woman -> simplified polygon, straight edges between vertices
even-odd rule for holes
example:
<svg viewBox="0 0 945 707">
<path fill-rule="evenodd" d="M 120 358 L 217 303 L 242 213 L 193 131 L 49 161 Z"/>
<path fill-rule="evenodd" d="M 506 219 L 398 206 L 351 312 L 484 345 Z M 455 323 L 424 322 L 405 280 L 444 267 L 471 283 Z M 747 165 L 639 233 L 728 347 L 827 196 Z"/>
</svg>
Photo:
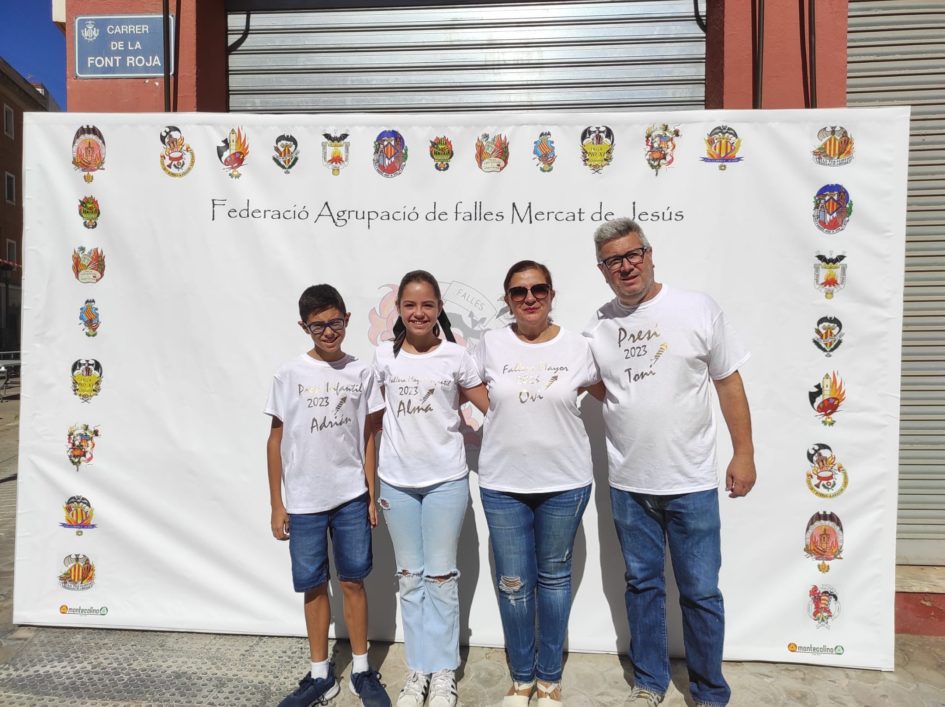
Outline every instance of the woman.
<svg viewBox="0 0 945 707">
<path fill-rule="evenodd" d="M 408 675 L 397 702 L 398 707 L 422 707 L 429 689 L 430 707 L 453 707 L 456 703 L 455 669 L 459 666 L 459 608 L 456 561 L 458 541 L 469 498 L 468 475 L 463 437 L 460 431 L 460 391 L 484 412 L 488 404 L 486 392 L 474 363 L 464 348 L 454 343 L 437 282 L 430 273 L 418 270 L 406 274 L 399 285 L 396 305 L 400 316 L 394 328 L 396 338 L 377 347 L 374 366 L 386 400 L 378 469 L 380 481 L 379 501 L 392 539 L 397 565 Z M 440 325 L 448 341 L 439 339 Z"/>
<path fill-rule="evenodd" d="M 511 326 L 486 333 L 475 355 L 480 372 L 488 388 L 490 407 L 485 419 L 479 469 L 479 484 L 494 557 L 499 601 L 512 684 L 503 702 L 503 707 L 526 707 L 536 687 L 540 707 L 560 706 L 563 644 L 571 605 L 571 554 L 576 533 L 590 496 L 592 477 L 591 447 L 580 416 L 577 399 L 582 390 L 600 380 L 586 339 L 551 322 L 550 313 L 555 293 L 547 266 L 527 259 L 512 265 L 504 281 L 505 300 L 515 320 Z M 536 614 L 540 639 L 536 650 Z"/>
</svg>

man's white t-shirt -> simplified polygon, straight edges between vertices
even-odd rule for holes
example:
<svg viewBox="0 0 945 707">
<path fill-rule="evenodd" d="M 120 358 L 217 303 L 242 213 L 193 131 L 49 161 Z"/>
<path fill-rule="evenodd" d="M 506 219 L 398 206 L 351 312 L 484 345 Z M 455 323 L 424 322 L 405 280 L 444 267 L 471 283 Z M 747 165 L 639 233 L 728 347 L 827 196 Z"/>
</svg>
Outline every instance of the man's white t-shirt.
<svg viewBox="0 0 945 707">
<path fill-rule="evenodd" d="M 461 478 L 468 473 L 463 436 L 460 430 L 459 389 L 475 387 L 482 382 L 473 360 L 463 346 L 443 340 L 436 348 L 423 354 L 414 354 L 401 350 L 395 358 L 393 354 L 393 342 L 384 342 L 376 348 L 374 366 L 378 384 L 384 386 L 385 409 L 377 475 L 384 481 L 394 486 L 416 488 Z"/>
<path fill-rule="evenodd" d="M 366 493 L 363 465 L 365 416 L 383 408 L 383 402 L 371 368 L 348 354 L 336 362 L 319 361 L 305 353 L 282 365 L 274 376 L 265 412 L 284 422 L 281 450 L 286 511 L 295 514 L 324 512 Z"/>
<path fill-rule="evenodd" d="M 473 353 L 483 380 L 488 386 L 490 406 L 484 422 L 482 446 L 479 459 L 479 486 L 493 490 L 517 493 L 555 492 L 582 487 L 592 483 L 593 473 L 590 445 L 578 405 L 578 389 L 596 383 L 600 378 L 587 340 L 576 333 L 561 329 L 553 339 L 539 343 L 527 343 L 518 338 L 510 327 L 487 332 Z"/>
<path fill-rule="evenodd" d="M 712 409 L 711 381 L 730 376 L 749 358 L 717 303 L 706 294 L 664 286 L 654 298 L 631 309 L 623 306 L 615 299 L 601 307 L 585 330 L 607 391 L 603 409 L 611 486 L 622 490 L 651 494 L 687 493 L 717 488 L 719 481 L 715 451 L 716 427 Z"/>
</svg>

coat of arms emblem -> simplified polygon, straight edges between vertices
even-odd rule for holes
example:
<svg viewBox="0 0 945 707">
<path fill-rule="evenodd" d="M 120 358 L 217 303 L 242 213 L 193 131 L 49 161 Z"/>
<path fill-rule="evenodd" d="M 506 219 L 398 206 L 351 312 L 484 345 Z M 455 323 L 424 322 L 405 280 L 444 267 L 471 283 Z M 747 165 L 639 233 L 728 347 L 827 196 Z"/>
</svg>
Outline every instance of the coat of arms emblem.
<svg viewBox="0 0 945 707">
<path fill-rule="evenodd" d="M 86 337 L 95 337 L 101 324 L 99 310 L 94 299 L 87 299 L 79 311 L 79 324 L 83 327 Z"/>
<path fill-rule="evenodd" d="M 277 137 L 274 146 L 274 150 L 275 154 L 272 158 L 273 162 L 284 171 L 285 174 L 289 174 L 292 168 L 297 164 L 300 154 L 297 138 L 290 134 L 282 134 Z"/>
<path fill-rule="evenodd" d="M 243 132 L 241 128 L 232 128 L 229 133 L 216 148 L 219 160 L 231 178 L 238 178 L 242 176 L 239 170 L 246 162 L 249 152 L 248 138 Z"/>
<path fill-rule="evenodd" d="M 69 461 L 78 472 L 81 465 L 90 463 L 94 457 L 95 439 L 101 434 L 98 427 L 93 427 L 87 424 L 77 424 L 69 427 L 67 434 L 67 453 Z"/>
<path fill-rule="evenodd" d="M 809 489 L 813 494 L 821 498 L 832 498 L 841 494 L 846 488 L 848 484 L 848 475 L 843 465 L 838 462 L 835 454 L 830 446 L 824 443 L 817 443 L 807 450 L 806 456 L 811 465 L 806 472 L 806 482 Z"/>
<path fill-rule="evenodd" d="M 88 499 L 82 496 L 75 495 L 68 498 L 63 507 L 64 515 L 64 522 L 60 523 L 61 527 L 75 530 L 77 536 L 81 536 L 85 530 L 93 529 L 96 527 L 93 521 L 94 515 L 94 511 Z"/>
<path fill-rule="evenodd" d="M 728 165 L 742 161 L 743 157 L 737 156 L 743 142 L 734 129 L 726 125 L 719 125 L 711 130 L 705 139 L 706 155 L 700 159 L 704 162 L 718 164 L 719 169 L 724 171 Z"/>
<path fill-rule="evenodd" d="M 99 203 L 94 196 L 86 196 L 79 200 L 78 208 L 78 212 L 83 221 L 83 225 L 89 229 L 93 229 L 97 227 L 97 222 L 101 214 Z"/>
<path fill-rule="evenodd" d="M 509 158 L 509 142 L 506 136 L 500 132 L 493 135 L 482 133 L 476 140 L 475 158 L 479 167 L 483 172 L 492 173 L 500 172 L 507 166 Z"/>
<path fill-rule="evenodd" d="M 94 359 L 79 359 L 72 364 L 72 386 L 74 394 L 83 401 L 87 403 L 100 392 L 103 370 L 100 362 Z"/>
<path fill-rule="evenodd" d="M 582 132 L 580 138 L 583 164 L 589 168 L 592 173 L 598 174 L 612 162 L 615 144 L 615 135 L 609 126 L 588 126 Z"/>
<path fill-rule="evenodd" d="M 817 138 L 821 143 L 812 153 L 814 161 L 818 164 L 828 166 L 844 166 L 853 160 L 854 146 L 853 138 L 843 126 L 827 126 L 818 131 Z"/>
<path fill-rule="evenodd" d="M 376 171 L 383 177 L 396 177 L 404 170 L 408 156 L 408 149 L 402 135 L 397 130 L 385 130 L 378 134 L 374 142 L 374 155 L 373 160 Z"/>
<path fill-rule="evenodd" d="M 445 171 L 449 168 L 449 164 L 454 155 L 454 150 L 451 140 L 446 136 L 438 136 L 430 141 L 429 153 L 434 163 L 436 171 Z"/>
<path fill-rule="evenodd" d="M 837 592 L 831 585 L 812 585 L 808 593 L 807 614 L 816 623 L 818 628 L 829 628 L 829 624 L 840 615 L 840 605 Z"/>
<path fill-rule="evenodd" d="M 841 408 L 845 400 L 845 390 L 843 381 L 835 371 L 830 374 L 825 374 L 821 381 L 814 386 L 808 393 L 810 406 L 821 419 L 822 424 L 829 427 L 835 424 L 833 417 Z"/>
<path fill-rule="evenodd" d="M 666 123 L 659 125 L 652 125 L 647 128 L 645 133 L 646 159 L 649 166 L 653 169 L 657 177 L 660 169 L 672 165 L 674 161 L 674 153 L 676 146 L 676 138 L 680 136 L 679 128 L 671 128 Z"/>
<path fill-rule="evenodd" d="M 853 210 L 853 203 L 847 190 L 841 184 L 827 184 L 820 188 L 814 197 L 813 204 L 813 220 L 818 229 L 828 234 L 838 233 L 846 227 Z"/>
<path fill-rule="evenodd" d="M 350 144 L 347 140 L 349 133 L 343 133 L 336 135 L 327 132 L 322 135 L 324 139 L 321 144 L 322 150 L 322 161 L 325 166 L 330 169 L 333 176 L 338 176 L 343 168 L 347 166 L 348 162 Z"/>
<path fill-rule="evenodd" d="M 841 346 L 844 334 L 842 322 L 837 317 L 831 317 L 825 316 L 818 319 L 815 328 L 815 336 L 812 340 L 815 346 L 829 357 Z"/>
<path fill-rule="evenodd" d="M 82 591 L 90 589 L 94 585 L 95 575 L 95 567 L 89 557 L 83 554 L 73 554 L 65 557 L 63 561 L 66 571 L 59 575 L 59 583 L 62 588 L 72 591 Z"/>
<path fill-rule="evenodd" d="M 814 264 L 815 286 L 824 293 L 825 298 L 829 300 L 833 298 L 835 293 L 844 288 L 846 281 L 847 263 L 843 262 L 847 258 L 845 254 L 835 255 L 831 252 L 826 255 L 818 253 L 814 256 L 818 262 Z"/>
<path fill-rule="evenodd" d="M 553 140 L 549 131 L 542 131 L 533 145 L 533 157 L 538 163 L 538 168 L 543 174 L 552 171 L 556 156 L 555 145 Z"/>
<path fill-rule="evenodd" d="M 820 511 L 812 515 L 808 522 L 805 533 L 805 545 L 804 550 L 807 557 L 818 561 L 818 570 L 823 573 L 829 572 L 829 562 L 842 559 L 843 543 L 843 526 L 838 516 L 831 512 Z"/>
<path fill-rule="evenodd" d="M 80 127 L 74 136 L 72 148 L 72 162 L 75 168 L 84 173 L 83 179 L 89 183 L 93 181 L 93 173 L 100 169 L 104 169 L 106 150 L 105 140 L 103 135 L 97 127 L 89 125 Z"/>
<path fill-rule="evenodd" d="M 192 169 L 195 163 L 195 155 L 192 149 L 186 142 L 179 128 L 171 125 L 166 127 L 160 134 L 160 140 L 164 148 L 160 156 L 161 167 L 165 174 L 172 177 L 182 177 L 187 175 Z"/>
<path fill-rule="evenodd" d="M 105 269 L 105 257 L 103 251 L 99 248 L 92 248 L 90 251 L 83 246 L 79 246 L 73 251 L 72 258 L 72 269 L 75 277 L 80 283 L 89 284 L 97 283 L 104 275 Z"/>
</svg>

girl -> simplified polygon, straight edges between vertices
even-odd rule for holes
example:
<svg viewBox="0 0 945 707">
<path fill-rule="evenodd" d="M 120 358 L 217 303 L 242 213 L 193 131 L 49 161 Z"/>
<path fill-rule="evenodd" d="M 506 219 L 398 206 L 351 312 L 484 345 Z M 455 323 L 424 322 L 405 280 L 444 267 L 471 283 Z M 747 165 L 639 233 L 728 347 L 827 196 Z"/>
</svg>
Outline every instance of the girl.
<svg viewBox="0 0 945 707">
<path fill-rule="evenodd" d="M 500 610 L 512 683 L 502 707 L 526 707 L 536 687 L 539 707 L 560 706 L 563 645 L 571 606 L 571 557 L 575 536 L 590 496 L 592 477 L 591 447 L 576 402 L 582 390 L 600 380 L 587 340 L 554 324 L 549 317 L 554 295 L 550 271 L 544 265 L 528 260 L 513 264 L 504 281 L 505 300 L 515 320 L 508 328 L 486 332 L 475 354 L 481 376 L 486 383 L 491 404 L 485 420 L 479 466 L 479 483 L 493 551 Z M 536 616 L 540 640 L 536 647 Z"/>
<path fill-rule="evenodd" d="M 397 565 L 408 675 L 397 702 L 398 707 L 422 707 L 428 690 L 430 707 L 453 707 L 456 703 L 455 669 L 459 666 L 459 609 L 456 560 L 458 540 L 469 498 L 464 442 L 460 430 L 460 391 L 483 412 L 488 406 L 486 391 L 473 361 L 463 347 L 454 343 L 437 281 L 429 272 L 419 270 L 406 273 L 400 284 L 396 301 L 399 317 L 394 329 L 395 341 L 382 343 L 376 351 L 374 366 L 385 397 L 378 472 L 380 483 L 379 501 L 393 542 Z M 441 327 L 447 341 L 439 339 Z"/>
</svg>

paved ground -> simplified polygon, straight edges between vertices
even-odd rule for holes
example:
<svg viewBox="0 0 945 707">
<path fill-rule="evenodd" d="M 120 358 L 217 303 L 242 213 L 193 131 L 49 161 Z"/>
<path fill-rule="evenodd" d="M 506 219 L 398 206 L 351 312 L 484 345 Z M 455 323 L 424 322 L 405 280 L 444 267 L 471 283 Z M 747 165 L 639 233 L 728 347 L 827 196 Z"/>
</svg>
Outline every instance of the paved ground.
<svg viewBox="0 0 945 707">
<path fill-rule="evenodd" d="M 12 625 L 12 602 L 18 400 L 0 401 L 0 706 L 65 705 L 95 707 L 138 705 L 261 707 L 277 704 L 307 669 L 307 649 L 303 639 L 136 631 L 19 627 Z M 888 673 L 767 663 L 726 663 L 726 675 L 734 690 L 732 705 L 878 706 L 945 706 L 945 638 L 899 635 L 896 644 L 896 672 Z M 567 657 L 563 683 L 568 707 L 624 705 L 629 691 L 628 663 L 610 655 L 574 654 Z M 461 703 L 468 706 L 497 705 L 508 685 L 503 651 L 475 648 L 464 651 L 459 683 Z M 390 693 L 394 696 L 402 684 L 404 667 L 401 644 L 374 644 L 371 649 L 372 664 L 379 666 Z M 674 663 L 673 685 L 664 704 L 672 707 L 689 704 L 684 666 Z M 344 641 L 334 646 L 336 665 L 347 676 L 350 669 L 350 650 Z M 334 702 L 337 707 L 355 706 L 359 702 L 344 690 Z"/>
</svg>

